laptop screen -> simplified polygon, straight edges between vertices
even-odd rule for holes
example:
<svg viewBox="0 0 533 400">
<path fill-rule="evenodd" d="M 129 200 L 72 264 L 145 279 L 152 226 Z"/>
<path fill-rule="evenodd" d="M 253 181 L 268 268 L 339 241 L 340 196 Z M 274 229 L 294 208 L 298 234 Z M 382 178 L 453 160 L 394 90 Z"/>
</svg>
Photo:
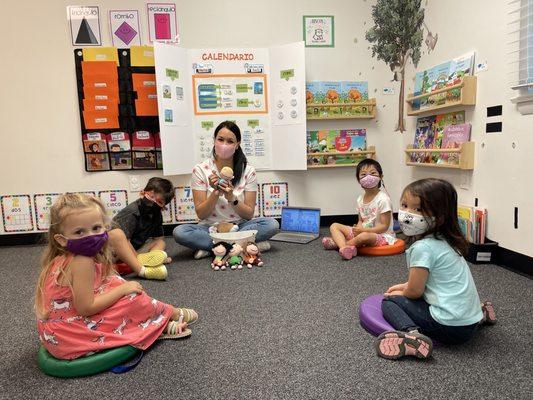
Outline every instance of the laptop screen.
<svg viewBox="0 0 533 400">
<path fill-rule="evenodd" d="M 282 207 L 281 226 L 281 231 L 288 231 L 310 233 L 318 234 L 320 225 L 320 209 L 310 209 L 302 208 Z"/>
</svg>

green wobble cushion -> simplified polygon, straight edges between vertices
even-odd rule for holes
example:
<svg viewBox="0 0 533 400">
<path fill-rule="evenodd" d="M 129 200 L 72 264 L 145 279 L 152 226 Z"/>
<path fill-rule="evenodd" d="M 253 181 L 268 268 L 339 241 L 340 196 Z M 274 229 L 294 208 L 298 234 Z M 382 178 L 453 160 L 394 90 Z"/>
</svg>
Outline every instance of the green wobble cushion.
<svg viewBox="0 0 533 400">
<path fill-rule="evenodd" d="M 67 378 L 87 376 L 110 370 L 110 369 L 131 359 L 138 354 L 140 350 L 131 346 L 126 346 L 110 349 L 87 356 L 82 357 L 72 360 L 63 360 L 53 357 L 45 348 L 41 346 L 38 353 L 38 365 L 45 374 L 57 377 Z"/>
</svg>

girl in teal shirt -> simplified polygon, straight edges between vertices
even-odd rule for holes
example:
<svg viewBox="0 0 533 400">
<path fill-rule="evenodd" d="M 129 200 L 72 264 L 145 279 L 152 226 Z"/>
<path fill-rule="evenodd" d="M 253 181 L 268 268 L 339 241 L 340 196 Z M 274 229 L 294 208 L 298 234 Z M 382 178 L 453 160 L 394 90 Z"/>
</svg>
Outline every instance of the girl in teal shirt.
<svg viewBox="0 0 533 400">
<path fill-rule="evenodd" d="M 385 332 L 378 337 L 376 347 L 379 356 L 390 359 L 395 359 L 409 355 L 424 359 L 430 357 L 433 346 L 431 338 L 447 344 L 459 344 L 468 341 L 474 334 L 478 325 L 482 323 L 494 324 L 496 320 L 493 305 L 489 302 L 480 303 L 478 293 L 467 263 L 463 257 L 468 252 L 468 244 L 459 228 L 457 214 L 457 192 L 449 182 L 439 179 L 422 179 L 407 186 L 403 191 L 398 219 L 403 232 L 408 236 L 413 236 L 415 241 L 406 252 L 409 271 L 409 277 L 407 282 L 394 285 L 387 290 L 382 305 L 382 311 L 385 318 L 396 330 Z"/>
</svg>

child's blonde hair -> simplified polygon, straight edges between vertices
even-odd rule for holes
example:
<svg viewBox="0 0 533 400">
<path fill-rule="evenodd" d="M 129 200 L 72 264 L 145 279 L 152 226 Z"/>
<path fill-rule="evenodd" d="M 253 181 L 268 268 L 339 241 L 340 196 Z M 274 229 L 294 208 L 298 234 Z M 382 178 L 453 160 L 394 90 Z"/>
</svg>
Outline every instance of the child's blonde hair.
<svg viewBox="0 0 533 400">
<path fill-rule="evenodd" d="M 65 255 L 69 252 L 57 242 L 54 236 L 61 233 L 62 226 L 67 218 L 74 213 L 84 209 L 97 208 L 101 214 L 103 220 L 107 227 L 109 222 L 104 205 L 99 200 L 94 197 L 75 193 L 69 193 L 61 196 L 55 201 L 50 210 L 50 227 L 47 236 L 47 246 L 42 256 L 40 264 L 40 273 L 36 287 L 35 298 L 35 310 L 39 318 L 46 318 L 48 313 L 44 301 L 44 288 L 46 280 L 54 263 L 56 257 Z M 95 257 L 95 262 L 103 264 L 102 275 L 102 280 L 115 273 L 111 250 L 108 241 Z M 57 277 L 63 274 L 65 270 L 60 270 Z"/>
</svg>

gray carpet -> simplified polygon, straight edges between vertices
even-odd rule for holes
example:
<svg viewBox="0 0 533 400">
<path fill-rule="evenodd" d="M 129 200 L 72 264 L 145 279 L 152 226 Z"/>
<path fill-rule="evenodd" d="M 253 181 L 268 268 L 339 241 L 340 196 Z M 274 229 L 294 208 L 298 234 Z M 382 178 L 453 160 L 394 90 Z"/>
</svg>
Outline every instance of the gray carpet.
<svg viewBox="0 0 533 400">
<path fill-rule="evenodd" d="M 375 356 L 372 337 L 359 326 L 357 314 L 358 305 L 367 295 L 382 292 L 388 285 L 406 280 L 406 272 L 404 255 L 384 258 L 359 257 L 350 262 L 342 262 L 336 253 L 323 251 L 318 240 L 306 246 L 278 243 L 263 256 L 267 266 L 251 270 L 215 272 L 210 269 L 208 260 L 192 260 L 192 252 L 176 245 L 168 238 L 169 252 L 174 257 L 167 282 L 144 281 L 143 285 L 150 295 L 166 302 L 194 307 L 200 313 L 200 320 L 193 328 L 193 336 L 186 340 L 161 342 L 152 348 L 134 371 L 121 375 L 107 373 L 81 379 L 57 379 L 42 374 L 36 364 L 38 341 L 32 309 L 32 298 L 41 246 L 0 248 L 0 299 L 2 318 L 0 341 L 0 399 L 120 398 L 125 399 L 337 399 L 350 398 L 383 399 L 391 398 L 426 399 L 530 399 L 533 387 L 532 378 L 533 285 L 530 279 L 493 265 L 473 265 L 472 270 L 481 298 L 491 299 L 495 304 L 500 324 L 482 329 L 472 342 L 462 346 L 437 348 L 431 361 L 423 362 L 415 360 L 388 361 Z"/>
</svg>

